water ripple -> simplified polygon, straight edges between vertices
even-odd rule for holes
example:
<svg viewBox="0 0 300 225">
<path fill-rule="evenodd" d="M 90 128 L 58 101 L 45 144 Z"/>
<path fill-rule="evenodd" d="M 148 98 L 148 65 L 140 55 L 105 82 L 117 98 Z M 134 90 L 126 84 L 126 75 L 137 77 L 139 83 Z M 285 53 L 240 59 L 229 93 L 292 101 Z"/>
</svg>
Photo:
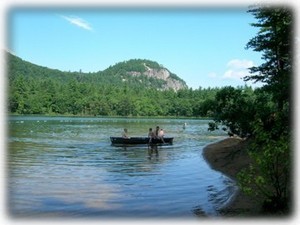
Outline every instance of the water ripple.
<svg viewBox="0 0 300 225">
<path fill-rule="evenodd" d="M 191 218 L 198 215 L 217 215 L 217 209 L 226 202 L 233 192 L 235 184 L 226 177 L 210 169 L 202 156 L 202 148 L 209 143 L 224 137 L 221 132 L 207 133 L 207 121 L 199 120 L 187 121 L 188 126 L 184 131 L 181 126 L 186 120 L 99 118 L 31 117 L 12 117 L 9 122 L 8 153 L 8 169 L 9 210 L 13 216 L 96 217 L 179 217 L 183 216 Z M 119 136 L 125 126 L 129 129 L 132 136 L 145 136 L 149 127 L 154 127 L 158 124 L 166 130 L 168 136 L 174 136 L 174 145 L 159 147 L 158 154 L 149 154 L 147 146 L 128 147 L 128 148 L 110 146 L 109 136 Z"/>
</svg>

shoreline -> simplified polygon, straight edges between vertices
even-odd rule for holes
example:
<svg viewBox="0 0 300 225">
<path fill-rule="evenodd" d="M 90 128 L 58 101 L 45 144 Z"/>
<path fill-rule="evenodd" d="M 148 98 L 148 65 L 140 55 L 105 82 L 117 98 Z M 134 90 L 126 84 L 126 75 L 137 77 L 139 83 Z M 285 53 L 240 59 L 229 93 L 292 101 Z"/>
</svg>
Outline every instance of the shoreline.
<svg viewBox="0 0 300 225">
<path fill-rule="evenodd" d="M 75 114 L 77 115 L 69 114 L 24 114 L 10 113 L 6 113 L 6 115 L 4 116 L 11 117 L 57 117 L 63 117 L 82 118 L 129 118 L 148 119 L 178 119 L 197 120 L 212 120 L 212 118 L 210 117 L 195 117 L 175 116 L 130 116 L 110 115 L 88 115 Z"/>
<path fill-rule="evenodd" d="M 204 158 L 212 169 L 220 172 L 227 176 L 232 180 L 237 181 L 237 174 L 244 168 L 250 164 L 251 160 L 246 151 L 244 151 L 249 145 L 251 141 L 233 137 L 234 138 L 227 138 L 208 145 L 204 148 L 202 153 Z M 231 196 L 229 201 L 219 210 L 220 215 L 224 217 L 242 217 L 257 216 L 261 216 L 261 210 L 260 212 L 261 205 L 251 196 L 249 196 L 241 192 L 238 186 L 236 192 Z"/>
</svg>

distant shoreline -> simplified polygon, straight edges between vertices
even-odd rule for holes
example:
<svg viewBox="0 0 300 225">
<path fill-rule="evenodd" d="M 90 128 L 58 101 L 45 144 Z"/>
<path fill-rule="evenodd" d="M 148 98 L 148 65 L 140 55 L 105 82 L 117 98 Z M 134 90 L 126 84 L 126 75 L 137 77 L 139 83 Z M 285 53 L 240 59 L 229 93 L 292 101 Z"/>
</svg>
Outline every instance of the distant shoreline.
<svg viewBox="0 0 300 225">
<path fill-rule="evenodd" d="M 116 115 L 112 116 L 102 115 L 95 115 L 97 116 L 91 115 L 85 115 L 59 114 L 23 114 L 7 113 L 6 115 L 7 117 L 14 116 L 18 117 L 18 116 L 41 117 L 71 117 L 78 118 L 82 117 L 91 118 L 126 118 L 131 119 L 129 118 L 152 119 L 178 119 L 197 120 L 213 120 L 212 118 L 206 117 L 187 117 L 163 116 L 120 116 Z"/>
<path fill-rule="evenodd" d="M 246 151 L 244 151 L 249 144 L 251 140 L 244 140 L 237 138 L 227 138 L 220 141 L 207 145 L 203 150 L 203 155 L 206 161 L 208 162 L 212 169 L 219 171 L 234 180 L 237 180 L 237 174 L 250 163 L 251 160 Z M 219 211 L 220 215 L 226 217 L 242 217 L 257 216 L 261 216 L 260 205 L 252 196 L 248 196 L 243 193 L 238 189 L 236 193 L 232 196 L 230 202 L 221 208 Z"/>
</svg>

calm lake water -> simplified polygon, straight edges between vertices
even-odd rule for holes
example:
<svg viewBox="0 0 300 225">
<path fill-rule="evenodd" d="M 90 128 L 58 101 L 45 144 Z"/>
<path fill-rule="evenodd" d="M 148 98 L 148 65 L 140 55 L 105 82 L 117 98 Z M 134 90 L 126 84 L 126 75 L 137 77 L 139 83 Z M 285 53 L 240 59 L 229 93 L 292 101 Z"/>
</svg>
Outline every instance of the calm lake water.
<svg viewBox="0 0 300 225">
<path fill-rule="evenodd" d="M 182 217 L 196 218 L 200 215 L 218 216 L 217 209 L 228 201 L 235 189 L 235 184 L 230 179 L 218 172 L 212 170 L 202 156 L 203 147 L 212 142 L 217 141 L 226 137 L 221 131 L 207 132 L 208 120 L 164 119 L 110 118 L 35 117 L 28 117 L 14 116 L 7 119 L 9 128 L 7 162 L 8 171 L 7 198 L 10 215 L 14 217 L 26 217 L 43 218 L 47 217 L 64 218 L 76 217 L 91 218 L 166 218 Z M 166 136 L 174 137 L 174 145 L 158 147 L 158 154 L 149 155 L 147 146 L 123 147 L 116 147 L 111 145 L 109 136 L 120 136 L 125 126 L 129 131 L 130 136 L 147 136 L 148 129 L 158 125 L 166 131 Z M 188 124 L 186 129 L 182 129 L 185 122 Z"/>
</svg>

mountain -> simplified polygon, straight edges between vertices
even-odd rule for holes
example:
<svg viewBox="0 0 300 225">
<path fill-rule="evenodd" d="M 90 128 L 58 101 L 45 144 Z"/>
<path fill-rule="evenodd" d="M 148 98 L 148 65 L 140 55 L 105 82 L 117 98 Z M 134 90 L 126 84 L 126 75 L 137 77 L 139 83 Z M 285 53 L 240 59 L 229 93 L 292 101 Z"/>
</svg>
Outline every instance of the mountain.
<svg viewBox="0 0 300 225">
<path fill-rule="evenodd" d="M 115 76 L 119 76 L 119 79 L 123 82 L 129 82 L 136 81 L 146 87 L 156 87 L 156 89 L 161 90 L 174 89 L 172 90 L 179 91 L 177 90 L 188 88 L 184 80 L 183 80 L 173 73 L 172 73 L 161 65 L 156 62 L 148 60 L 136 59 L 131 60 L 122 62 L 110 67 L 102 72 L 102 74 L 110 75 Z"/>
<path fill-rule="evenodd" d="M 8 72 L 10 80 L 19 75 L 22 75 L 26 77 L 39 78 L 56 79 L 57 81 L 66 82 L 75 79 L 79 82 L 95 83 L 99 83 L 103 84 L 108 83 L 111 85 L 122 86 L 125 84 L 129 87 L 138 87 L 153 88 L 157 90 L 166 90 L 170 89 L 176 91 L 188 88 L 184 80 L 183 80 L 156 62 L 148 60 L 134 59 L 118 63 L 102 71 L 92 73 L 72 72 L 65 72 L 58 70 L 36 65 L 29 62 L 25 61 L 18 57 L 7 52 Z"/>
</svg>

